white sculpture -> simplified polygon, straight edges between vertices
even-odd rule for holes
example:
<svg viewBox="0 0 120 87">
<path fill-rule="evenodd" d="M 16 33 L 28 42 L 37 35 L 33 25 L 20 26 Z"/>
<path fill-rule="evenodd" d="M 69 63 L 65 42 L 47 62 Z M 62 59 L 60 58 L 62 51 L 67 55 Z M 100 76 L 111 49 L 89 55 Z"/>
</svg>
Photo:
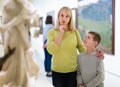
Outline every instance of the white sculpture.
<svg viewBox="0 0 120 87">
<path fill-rule="evenodd" d="M 28 34 L 30 27 L 30 19 L 35 15 L 36 11 L 31 4 L 31 3 L 26 0 L 5 0 L 3 3 L 2 24 L 0 27 L 0 31 L 4 34 L 3 39 L 4 37 L 4 43 L 5 53 L 9 53 L 9 49 L 7 48 L 14 49 L 15 47 L 15 50 L 13 54 L 9 56 L 7 60 L 5 62 L 2 67 L 2 72 L 0 72 L 0 87 L 4 87 L 4 85 L 8 85 L 8 87 L 30 87 L 28 83 L 30 77 L 34 77 L 36 78 L 38 77 L 39 69 L 38 65 L 34 62 L 33 55 L 32 55 L 33 53 L 31 49 L 31 45 L 29 39 L 29 34 Z M 3 72 L 5 73 L 2 73 Z"/>
</svg>

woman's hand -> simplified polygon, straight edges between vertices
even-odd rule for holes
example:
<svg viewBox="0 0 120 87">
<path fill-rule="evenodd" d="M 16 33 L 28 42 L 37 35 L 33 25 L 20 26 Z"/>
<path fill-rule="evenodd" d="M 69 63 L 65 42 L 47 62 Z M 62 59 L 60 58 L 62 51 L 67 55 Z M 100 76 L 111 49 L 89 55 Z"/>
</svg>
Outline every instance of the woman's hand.
<svg viewBox="0 0 120 87">
<path fill-rule="evenodd" d="M 43 48 L 46 48 L 47 46 L 47 44 L 45 44 L 44 43 Z"/>
<path fill-rule="evenodd" d="M 55 42 L 59 47 L 62 41 L 62 39 L 64 35 L 65 29 L 66 27 L 63 25 L 59 26 L 59 29 L 58 29 L 60 32 L 58 36 L 55 40 Z"/>
<path fill-rule="evenodd" d="M 85 86 L 80 84 L 78 87 L 85 87 Z"/>
<path fill-rule="evenodd" d="M 97 50 L 97 57 L 103 59 L 104 59 L 104 55 L 102 50 Z"/>
<path fill-rule="evenodd" d="M 59 26 L 60 33 L 61 32 L 63 32 L 64 34 L 66 27 L 63 25 Z"/>
</svg>

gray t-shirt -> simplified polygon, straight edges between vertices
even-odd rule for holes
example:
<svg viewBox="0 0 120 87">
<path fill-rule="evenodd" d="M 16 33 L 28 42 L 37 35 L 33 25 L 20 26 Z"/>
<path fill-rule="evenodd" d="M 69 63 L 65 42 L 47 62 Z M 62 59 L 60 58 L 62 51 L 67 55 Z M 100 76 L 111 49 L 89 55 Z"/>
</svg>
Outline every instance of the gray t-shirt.
<svg viewBox="0 0 120 87">
<path fill-rule="evenodd" d="M 91 54 L 81 53 L 78 57 L 78 64 L 77 79 L 77 84 L 83 84 L 87 86 L 88 87 L 104 87 L 103 80 L 104 82 L 104 69 L 103 60 L 99 58 L 97 58 L 97 56 L 96 52 L 95 52 Z"/>
</svg>

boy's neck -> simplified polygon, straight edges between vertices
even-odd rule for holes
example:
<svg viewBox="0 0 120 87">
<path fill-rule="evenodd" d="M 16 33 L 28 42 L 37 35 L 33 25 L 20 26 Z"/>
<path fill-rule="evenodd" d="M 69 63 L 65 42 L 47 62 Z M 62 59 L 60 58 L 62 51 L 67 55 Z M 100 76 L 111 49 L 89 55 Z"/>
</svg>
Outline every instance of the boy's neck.
<svg viewBox="0 0 120 87">
<path fill-rule="evenodd" d="M 93 54 L 91 53 L 96 52 L 96 48 L 87 48 L 86 53 L 89 54 Z"/>
</svg>

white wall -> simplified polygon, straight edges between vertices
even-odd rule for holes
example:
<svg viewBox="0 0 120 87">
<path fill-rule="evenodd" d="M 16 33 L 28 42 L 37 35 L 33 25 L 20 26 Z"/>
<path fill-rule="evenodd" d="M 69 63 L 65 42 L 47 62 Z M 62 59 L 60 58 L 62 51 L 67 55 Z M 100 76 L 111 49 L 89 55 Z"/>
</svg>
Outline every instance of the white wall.
<svg viewBox="0 0 120 87">
<path fill-rule="evenodd" d="M 115 54 L 117 57 L 118 55 L 120 60 L 120 39 L 119 41 L 120 37 L 120 5 L 117 3 L 120 3 L 120 0 L 116 0 L 115 3 Z"/>
<path fill-rule="evenodd" d="M 120 5 L 117 3 L 120 3 L 120 0 L 116 0 L 115 3 L 115 55 L 106 55 L 106 58 L 107 62 L 105 62 L 110 64 L 106 64 L 105 63 L 106 67 L 107 70 L 112 72 L 115 73 L 120 76 L 120 69 L 118 69 L 120 65 L 120 39 L 119 41 L 120 37 L 120 23 L 119 25 L 120 21 L 120 12 L 119 8 L 120 10 Z"/>
<path fill-rule="evenodd" d="M 34 5 L 38 10 L 40 15 L 42 15 L 47 12 L 54 10 L 57 10 L 61 8 L 59 7 L 65 6 L 63 5 L 73 7 L 77 7 L 77 0 L 42 0 L 44 1 L 38 0 L 33 0 L 32 2 Z"/>
<path fill-rule="evenodd" d="M 120 5 L 117 3 L 120 3 L 120 0 L 115 0 L 115 55 L 104 55 L 106 56 L 105 63 L 105 67 L 107 71 L 114 73 L 114 74 L 119 76 L 120 78 L 120 68 L 119 70 L 120 62 L 120 39 L 119 41 L 120 37 L 120 12 L 119 8 L 120 10 Z"/>
<path fill-rule="evenodd" d="M 43 17 L 43 25 L 45 22 L 44 23 L 46 16 L 47 12 L 53 11 L 54 9 L 55 13 L 55 19 L 57 16 L 58 10 L 63 6 L 67 6 L 71 8 L 75 8 L 76 7 L 77 9 L 77 0 L 42 0 L 44 1 L 38 0 L 33 0 L 32 2 L 36 9 L 38 10 L 40 18 L 41 17 Z"/>
</svg>

